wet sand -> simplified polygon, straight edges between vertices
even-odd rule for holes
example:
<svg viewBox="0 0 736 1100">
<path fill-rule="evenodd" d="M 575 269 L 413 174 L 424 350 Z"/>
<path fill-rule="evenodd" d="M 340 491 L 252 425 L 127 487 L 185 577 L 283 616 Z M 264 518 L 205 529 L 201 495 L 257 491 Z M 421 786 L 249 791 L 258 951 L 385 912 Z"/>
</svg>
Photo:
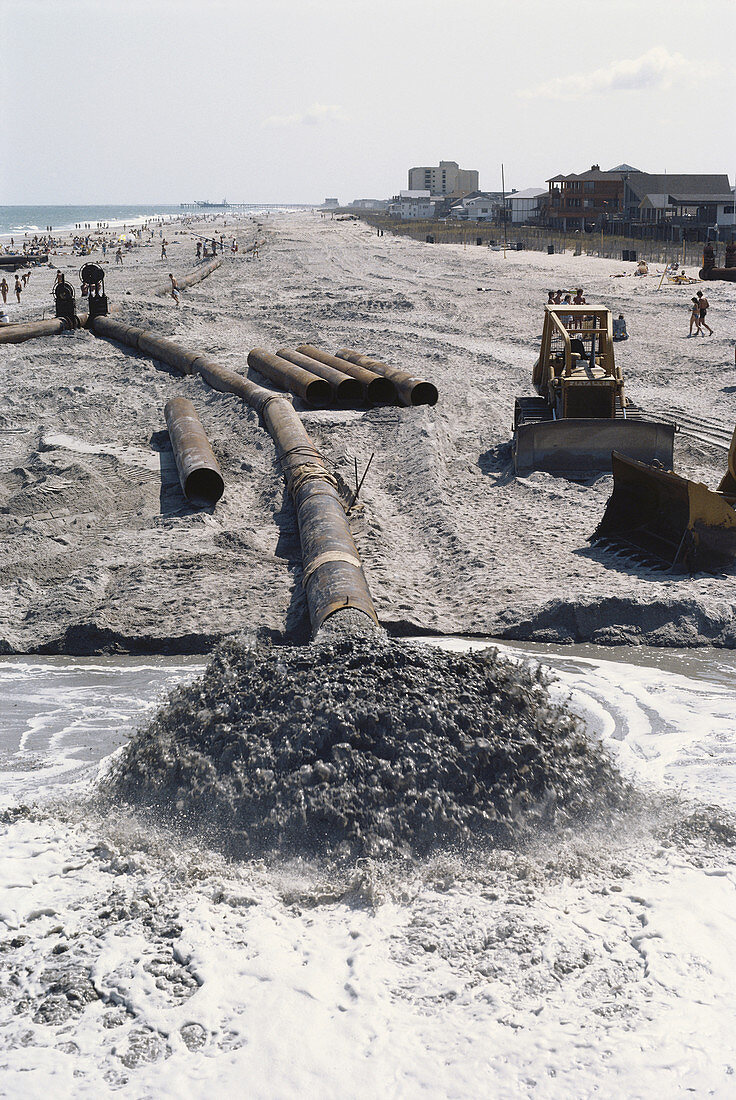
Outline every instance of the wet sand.
<svg viewBox="0 0 736 1100">
<path fill-rule="evenodd" d="M 301 409 L 308 430 L 334 469 L 350 482 L 356 457 L 361 468 L 376 454 L 351 523 L 380 619 L 391 633 L 456 633 L 536 640 L 683 646 L 736 644 L 732 568 L 723 576 L 665 574 L 629 564 L 587 544 L 611 492 L 609 476 L 581 485 L 542 473 L 515 479 L 509 447 L 515 395 L 529 393 L 547 288 L 584 286 L 587 299 L 625 314 L 631 339 L 615 348 L 632 399 L 647 408 L 713 417 L 730 430 L 736 418 L 732 325 L 736 286 L 709 284 L 713 338 L 687 340 L 689 288 L 630 277 L 635 265 L 591 258 L 421 244 L 376 233 L 361 223 L 328 221 L 312 213 L 285 213 L 239 223 L 240 252 L 176 304 L 149 292 L 171 272 L 183 276 L 193 265 L 194 240 L 169 228 L 168 260 L 161 261 L 159 237 L 127 257 L 122 270 L 108 253 L 107 297 L 124 303 L 126 319 L 209 353 L 223 365 L 246 374 L 249 348 L 312 343 L 330 350 L 352 346 L 430 379 L 441 392 L 437 407 L 313 411 Z M 0 423 L 0 652 L 206 652 L 217 639 L 242 631 L 297 642 L 310 634 L 301 584 L 298 533 L 269 436 L 240 401 L 82 332 L 2 348 Z M 193 399 L 223 469 L 227 492 L 213 513 L 193 510 L 181 495 L 165 428 L 162 405 L 175 394 Z M 726 453 L 679 435 L 675 451 L 675 469 L 715 488 L 726 467 Z M 35 269 L 14 321 L 49 314 L 54 271 Z M 59 256 L 54 261 L 72 278 L 83 261 Z M 258 236 L 261 259 L 249 260 L 244 250 Z"/>
</svg>

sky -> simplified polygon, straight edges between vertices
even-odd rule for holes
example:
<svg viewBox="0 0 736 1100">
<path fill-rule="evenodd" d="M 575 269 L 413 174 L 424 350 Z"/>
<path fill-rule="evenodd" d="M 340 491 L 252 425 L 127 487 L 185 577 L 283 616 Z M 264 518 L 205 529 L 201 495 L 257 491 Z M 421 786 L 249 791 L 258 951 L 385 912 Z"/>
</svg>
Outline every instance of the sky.
<svg viewBox="0 0 736 1100">
<path fill-rule="evenodd" d="M 0 0 L 0 205 L 84 203 L 165 203 L 199 200 L 241 202 L 321 202 L 325 198 L 388 197 L 407 187 L 407 169 L 449 160 L 479 171 L 481 189 L 500 190 L 503 162 L 507 189 L 541 186 L 554 174 L 584 171 L 595 163 L 606 169 L 623 162 L 648 172 L 736 172 L 736 0 L 550 0 L 270 0 Z"/>
</svg>

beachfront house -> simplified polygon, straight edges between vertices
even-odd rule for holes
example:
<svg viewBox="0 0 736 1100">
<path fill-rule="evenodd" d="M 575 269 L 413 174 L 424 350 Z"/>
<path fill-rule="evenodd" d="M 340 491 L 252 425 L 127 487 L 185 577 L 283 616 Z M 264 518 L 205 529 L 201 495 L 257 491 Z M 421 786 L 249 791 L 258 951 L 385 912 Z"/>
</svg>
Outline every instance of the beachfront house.
<svg viewBox="0 0 736 1100">
<path fill-rule="evenodd" d="M 476 222 L 491 221 L 497 216 L 503 205 L 503 193 L 498 193 L 474 191 L 452 203 L 449 210 L 450 218 Z"/>
<path fill-rule="evenodd" d="M 410 189 L 401 192 L 389 205 L 388 210 L 389 216 L 404 220 L 421 220 L 433 218 L 435 205 L 431 198 L 430 191 L 426 189 Z"/>
<path fill-rule="evenodd" d="M 656 175 L 638 172 L 624 179 L 624 213 L 632 232 L 645 237 L 674 240 L 704 240 L 713 235 L 717 226 L 733 224 L 733 190 L 726 174 L 669 174 Z"/>
<path fill-rule="evenodd" d="M 510 210 L 510 220 L 512 224 L 525 224 L 536 223 L 539 217 L 541 197 L 547 194 L 547 189 L 540 187 L 533 187 L 518 191 L 512 191 L 507 197 L 507 206 Z"/>
<path fill-rule="evenodd" d="M 558 175 L 548 179 L 548 193 L 540 197 L 540 224 L 565 232 L 598 230 L 666 240 L 706 240 L 716 226 L 726 224 L 733 204 L 733 194 L 728 176 L 724 174 L 653 174 L 644 172 L 627 164 L 622 164 L 603 172 L 598 164 L 582 174 Z"/>
<path fill-rule="evenodd" d="M 581 231 L 610 227 L 615 220 L 622 217 L 624 198 L 624 180 L 627 175 L 642 175 L 636 168 L 623 164 L 604 172 L 596 163 L 585 173 L 567 175 L 559 174 L 547 180 L 548 188 L 547 194 L 539 197 L 541 223 L 551 228 L 563 231 Z"/>
</svg>

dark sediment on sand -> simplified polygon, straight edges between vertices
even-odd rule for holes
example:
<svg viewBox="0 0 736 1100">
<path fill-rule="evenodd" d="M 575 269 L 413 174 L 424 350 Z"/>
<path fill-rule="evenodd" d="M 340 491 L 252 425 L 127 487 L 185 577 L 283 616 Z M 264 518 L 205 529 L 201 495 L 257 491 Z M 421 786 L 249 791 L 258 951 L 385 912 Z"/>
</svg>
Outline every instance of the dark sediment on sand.
<svg viewBox="0 0 736 1100">
<path fill-rule="evenodd" d="M 423 854 L 439 846 L 481 843 L 513 847 L 541 827 L 594 821 L 631 806 L 635 797 L 600 744 L 590 739 L 572 714 L 551 702 L 543 675 L 499 656 L 495 650 L 458 654 L 419 645 L 390 642 L 369 629 L 357 638 L 333 628 L 306 647 L 273 647 L 227 643 L 219 648 L 201 679 L 175 691 L 151 723 L 128 744 L 106 786 L 113 796 L 150 807 L 208 837 L 230 856 L 243 857 L 273 852 L 353 858 L 365 855 Z"/>
</svg>

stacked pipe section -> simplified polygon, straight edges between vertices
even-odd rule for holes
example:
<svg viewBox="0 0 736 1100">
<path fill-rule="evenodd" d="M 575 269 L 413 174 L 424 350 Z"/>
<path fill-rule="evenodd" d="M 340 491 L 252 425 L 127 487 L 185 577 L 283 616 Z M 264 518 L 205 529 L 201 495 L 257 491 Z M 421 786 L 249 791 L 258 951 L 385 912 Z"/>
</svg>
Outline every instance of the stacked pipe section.
<svg viewBox="0 0 736 1100">
<path fill-rule="evenodd" d="M 438 399 L 438 391 L 433 384 L 423 379 L 419 379 L 406 372 L 365 355 L 352 349 L 342 348 L 337 353 L 337 359 L 345 361 L 364 368 L 382 376 L 391 381 L 396 388 L 400 401 L 407 406 L 427 404 L 432 406 L 436 404 Z"/>
<path fill-rule="evenodd" d="M 95 334 L 140 350 L 186 374 L 197 374 L 214 389 L 236 394 L 260 414 L 274 442 L 287 486 L 295 505 L 302 549 L 302 576 L 313 634 L 317 632 L 329 616 L 347 609 L 356 609 L 378 624 L 377 616 L 336 484 L 288 398 L 263 388 L 217 363 L 201 352 L 183 348 L 174 341 L 106 317 L 97 317 L 89 323 Z"/>
<path fill-rule="evenodd" d="M 357 381 L 361 388 L 363 397 L 367 402 L 374 405 L 393 404 L 397 398 L 396 388 L 390 380 L 373 371 L 338 358 L 311 345 L 305 344 L 297 347 L 296 351 L 302 356 L 309 358 L 312 364 L 309 369 L 316 373 L 316 364 L 324 365 L 344 375 L 348 375 Z M 279 355 L 284 354 L 280 350 Z"/>
</svg>

